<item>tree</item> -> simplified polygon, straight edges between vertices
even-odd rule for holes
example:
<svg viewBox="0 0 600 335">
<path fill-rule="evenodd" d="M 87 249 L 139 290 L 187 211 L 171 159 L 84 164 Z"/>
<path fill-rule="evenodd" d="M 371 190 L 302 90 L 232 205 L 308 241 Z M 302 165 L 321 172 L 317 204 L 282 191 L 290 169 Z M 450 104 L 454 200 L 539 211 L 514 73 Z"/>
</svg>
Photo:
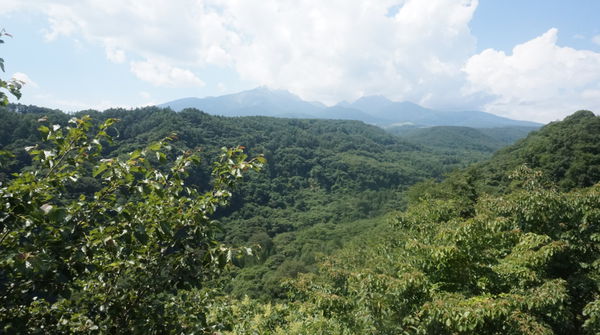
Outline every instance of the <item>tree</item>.
<svg viewBox="0 0 600 335">
<path fill-rule="evenodd" d="M 23 82 L 13 78 L 12 80 L 6 81 L 0 78 L 0 89 L 3 89 L 7 91 L 18 99 L 20 99 L 21 95 L 20 89 L 22 88 Z M 8 96 L 4 91 L 0 90 L 0 106 L 4 106 L 8 105 Z M 13 37 L 3 29 L 0 32 L 0 44 L 4 44 L 4 36 Z M 0 69 L 5 73 L 4 59 L 0 57 Z"/>
<path fill-rule="evenodd" d="M 112 333 L 175 334 L 207 331 L 209 327 L 205 317 L 214 288 L 213 282 L 239 252 L 250 253 L 251 249 L 226 247 L 215 239 L 219 226 L 211 217 L 217 208 L 226 204 L 232 195 L 231 190 L 246 170 L 259 170 L 264 162 L 262 157 L 248 160 L 241 147 L 224 150 L 212 170 L 212 187 L 204 193 L 186 186 L 187 172 L 201 161 L 194 151 L 179 152 L 173 160 L 167 159 L 174 154 L 170 137 L 133 152 L 125 158 L 101 159 L 103 145 L 112 142 L 108 132 L 115 119 L 109 119 L 95 128 L 89 117 L 72 119 L 65 129 L 58 125 L 39 127 L 48 143 L 27 148 L 35 163 L 34 167 L 18 174 L 0 189 L 0 333 Z M 92 195 L 71 196 L 67 190 L 83 178 L 95 178 L 102 187 Z"/>
</svg>

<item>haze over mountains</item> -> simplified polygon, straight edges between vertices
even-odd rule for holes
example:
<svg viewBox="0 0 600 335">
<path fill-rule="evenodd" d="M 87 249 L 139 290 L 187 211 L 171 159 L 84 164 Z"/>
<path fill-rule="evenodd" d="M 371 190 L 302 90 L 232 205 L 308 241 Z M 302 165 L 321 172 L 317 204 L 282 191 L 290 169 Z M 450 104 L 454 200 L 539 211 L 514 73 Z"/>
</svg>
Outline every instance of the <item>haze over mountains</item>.
<svg viewBox="0 0 600 335">
<path fill-rule="evenodd" d="M 340 119 L 357 120 L 383 127 L 412 126 L 420 127 L 441 126 L 457 126 L 481 128 L 508 127 L 520 126 L 525 127 L 538 127 L 542 124 L 528 121 L 514 120 L 479 111 L 442 111 L 426 108 L 410 102 L 398 102 L 392 101 L 382 96 L 371 96 L 363 97 L 351 103 L 345 101 L 330 107 L 318 102 L 308 102 L 285 90 L 273 90 L 266 87 L 260 87 L 251 90 L 216 97 L 196 98 L 185 98 L 163 103 L 158 107 L 168 107 L 176 111 L 180 111 L 186 108 L 195 108 L 214 115 L 231 116 L 253 116 L 257 115 L 278 117 L 301 118 Z"/>
</svg>

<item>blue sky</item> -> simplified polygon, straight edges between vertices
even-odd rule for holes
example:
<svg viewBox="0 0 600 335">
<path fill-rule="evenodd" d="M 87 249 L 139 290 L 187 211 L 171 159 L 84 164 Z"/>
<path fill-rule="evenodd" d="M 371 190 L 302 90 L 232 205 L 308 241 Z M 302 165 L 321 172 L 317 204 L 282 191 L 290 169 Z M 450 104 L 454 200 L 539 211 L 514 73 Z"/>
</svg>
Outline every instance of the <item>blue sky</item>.
<svg viewBox="0 0 600 335">
<path fill-rule="evenodd" d="M 21 102 L 71 111 L 90 108 L 131 107 L 159 103 L 187 96 L 201 97 L 231 93 L 264 85 L 278 89 L 286 89 L 308 100 L 316 100 L 329 104 L 379 93 L 397 101 L 406 100 L 439 109 L 477 109 L 513 118 L 546 122 L 562 118 L 578 109 L 600 110 L 600 25 L 596 17 L 600 11 L 600 0 L 563 1 L 553 0 L 389 0 L 333 1 L 295 0 L 81 0 L 5 0 L 0 12 L 0 26 L 15 36 L 0 47 L 0 55 L 6 62 L 6 77 L 13 75 L 28 82 Z"/>
</svg>

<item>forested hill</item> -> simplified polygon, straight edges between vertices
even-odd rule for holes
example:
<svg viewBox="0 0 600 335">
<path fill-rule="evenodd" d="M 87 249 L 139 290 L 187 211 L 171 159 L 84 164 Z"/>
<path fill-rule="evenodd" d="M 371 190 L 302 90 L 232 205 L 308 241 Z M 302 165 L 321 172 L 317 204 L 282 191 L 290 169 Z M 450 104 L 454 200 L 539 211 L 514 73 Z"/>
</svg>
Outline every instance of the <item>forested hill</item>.
<svg viewBox="0 0 600 335">
<path fill-rule="evenodd" d="M 251 154 L 256 153 L 264 154 L 269 161 L 267 177 L 271 179 L 299 177 L 310 180 L 314 185 L 327 190 L 388 188 L 403 185 L 409 185 L 423 177 L 441 177 L 443 173 L 469 162 L 460 158 L 443 156 L 443 154 L 388 134 L 379 128 L 358 121 L 338 120 L 290 119 L 263 117 L 244 117 L 234 118 L 213 116 L 191 109 L 178 113 L 165 109 L 150 107 L 131 110 L 84 111 L 75 115 L 90 115 L 99 122 L 107 118 L 119 118 L 119 122 L 114 125 L 115 143 L 103 151 L 108 156 L 129 152 L 150 142 L 161 139 L 173 133 L 177 134 L 175 145 L 184 148 L 202 147 L 208 157 L 215 153 L 223 146 L 244 145 Z M 2 121 L 0 128 L 0 146 L 14 151 L 19 159 L 13 161 L 15 171 L 27 163 L 23 148 L 40 141 L 38 118 L 47 117 L 49 122 L 64 124 L 73 116 L 59 111 L 30 106 L 20 106 L 0 110 Z M 10 111 L 18 108 L 18 112 Z"/>
<path fill-rule="evenodd" d="M 505 188 L 509 183 L 506 172 L 513 170 L 524 163 L 531 168 L 541 170 L 549 180 L 556 183 L 564 190 L 590 186 L 600 181 L 600 117 L 589 111 L 581 110 L 559 122 L 553 122 L 540 129 L 529 134 L 527 138 L 501 150 L 488 161 L 475 166 L 468 171 L 473 174 L 482 176 L 482 182 L 491 187 Z"/>
<path fill-rule="evenodd" d="M 560 122 L 552 123 L 498 153 L 488 161 L 443 175 L 480 157 L 483 152 L 448 150 L 412 143 L 361 122 L 257 117 L 230 118 L 213 116 L 194 110 L 174 111 L 151 107 L 132 110 L 85 111 L 95 123 L 80 119 L 64 127 L 71 114 L 20 105 L 19 111 L 0 109 L 2 149 L 16 154 L 2 152 L 3 229 L 0 286 L 3 290 L 0 318 L 7 333 L 31 333 L 44 327 L 57 333 L 102 327 L 104 333 L 152 328 L 154 333 L 187 332 L 233 334 L 596 334 L 600 331 L 600 188 L 597 171 L 600 152 L 599 117 L 582 110 Z M 198 159 L 183 152 L 177 159 L 161 144 L 148 144 L 169 135 L 176 150 L 201 147 L 205 162 L 185 175 L 185 169 Z M 242 169 L 263 168 L 262 173 L 251 173 L 234 193 L 232 207 L 213 212 L 219 204 L 225 204 Z M 248 159 L 238 150 L 226 150 L 213 165 L 220 147 L 243 144 L 251 155 L 264 154 L 270 162 Z M 225 245 L 251 245 L 260 258 L 238 253 Z M 172 162 L 173 168 L 152 168 L 159 161 Z M 121 119 L 118 123 L 97 124 L 110 117 Z M 26 145 L 35 159 L 32 166 L 24 149 Z M 41 142 L 37 127 L 50 141 Z M 210 185 L 209 164 L 214 168 Z M 92 141 L 86 133 L 98 134 Z"/>
<path fill-rule="evenodd" d="M 267 164 L 261 173 L 250 175 L 234 194 L 231 205 L 217 213 L 224 224 L 223 239 L 234 244 L 258 243 L 262 248 L 261 263 L 245 267 L 240 276 L 246 278 L 232 287 L 236 293 L 267 296 L 278 295 L 280 279 L 313 269 L 318 254 L 331 251 L 341 246 L 351 235 L 375 223 L 367 222 L 343 226 L 356 220 L 376 217 L 394 209 L 402 209 L 405 203 L 402 191 L 417 182 L 428 178 L 441 179 L 445 173 L 485 158 L 490 154 L 464 148 L 461 153 L 410 142 L 387 133 L 380 128 L 357 121 L 341 120 L 295 119 L 264 117 L 220 117 L 189 109 L 179 112 L 153 107 L 132 110 L 113 109 L 104 112 L 88 111 L 79 112 L 79 116 L 89 114 L 96 123 L 112 117 L 119 119 L 108 131 L 114 138 L 113 144 L 104 147 L 103 156 L 110 157 L 126 154 L 172 134 L 177 134 L 173 145 L 181 149 L 201 148 L 204 161 L 202 168 L 192 171 L 189 181 L 201 189 L 207 188 L 211 161 L 219 154 L 221 147 L 243 145 L 251 157 L 261 153 L 267 158 Z M 47 119 L 46 123 L 66 124 L 71 115 L 33 106 L 18 105 L 0 111 L 0 137 L 2 149 L 12 151 L 17 155 L 2 170 L 5 175 L 20 170 L 31 163 L 24 148 L 40 142 L 38 118 Z M 97 181 L 91 178 L 82 178 L 72 192 L 92 193 L 98 189 Z"/>
<path fill-rule="evenodd" d="M 530 132 L 539 129 L 539 127 L 518 127 L 476 128 L 453 126 L 437 126 L 424 128 L 410 127 L 385 128 L 389 132 L 398 135 L 410 142 L 436 148 L 463 151 L 473 151 L 487 153 L 491 153 L 501 148 L 511 144 L 522 138 L 526 137 Z"/>
<path fill-rule="evenodd" d="M 288 285 L 290 300 L 280 304 L 269 304 L 248 300 L 225 304 L 213 316 L 216 321 L 224 317 L 236 321 L 223 326 L 224 334 L 266 333 L 283 334 L 328 333 L 339 334 L 600 334 L 600 183 L 596 173 L 600 149 L 598 117 L 587 111 L 580 111 L 562 121 L 550 124 L 516 144 L 503 150 L 485 163 L 453 174 L 440 183 L 432 182 L 419 183 L 409 190 L 411 200 L 408 209 L 391 216 L 390 223 L 359 235 L 341 250 L 321 264 L 317 272 L 302 275 Z"/>
</svg>

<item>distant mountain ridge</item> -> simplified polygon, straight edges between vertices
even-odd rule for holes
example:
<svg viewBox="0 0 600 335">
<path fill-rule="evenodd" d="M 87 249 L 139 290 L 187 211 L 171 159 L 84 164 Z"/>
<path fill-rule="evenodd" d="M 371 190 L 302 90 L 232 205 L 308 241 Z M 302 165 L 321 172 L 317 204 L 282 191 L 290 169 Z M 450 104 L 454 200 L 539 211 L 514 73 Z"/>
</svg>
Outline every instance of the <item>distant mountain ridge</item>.
<svg viewBox="0 0 600 335">
<path fill-rule="evenodd" d="M 460 111 L 454 112 L 433 110 L 410 102 L 398 102 L 392 101 L 382 96 L 369 96 L 363 97 L 351 103 L 345 102 L 329 107 L 317 102 L 308 102 L 285 90 L 273 90 L 266 87 L 259 87 L 254 89 L 237 93 L 214 97 L 200 98 L 183 98 L 158 105 L 157 107 L 170 108 L 177 112 L 187 108 L 195 108 L 214 115 L 231 116 L 265 116 L 299 118 L 338 119 L 357 120 L 387 128 L 392 127 L 409 125 L 419 127 L 444 126 L 455 126 L 484 128 L 517 126 L 538 127 L 542 124 L 528 121 L 514 120 L 479 111 Z"/>
</svg>

